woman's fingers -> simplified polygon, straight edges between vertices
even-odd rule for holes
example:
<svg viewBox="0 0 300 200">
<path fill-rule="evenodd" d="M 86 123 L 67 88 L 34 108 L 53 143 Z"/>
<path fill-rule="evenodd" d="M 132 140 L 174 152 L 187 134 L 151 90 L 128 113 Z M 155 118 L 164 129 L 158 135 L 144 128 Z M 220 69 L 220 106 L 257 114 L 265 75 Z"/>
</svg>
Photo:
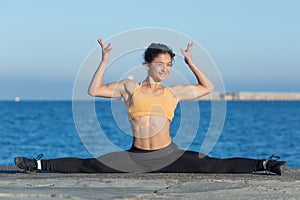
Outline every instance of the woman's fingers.
<svg viewBox="0 0 300 200">
<path fill-rule="evenodd" d="M 194 44 L 193 41 L 192 43 L 188 43 L 186 50 L 183 51 L 187 52 L 191 53 L 192 48 Z M 180 49 L 183 54 L 184 54 L 182 49 Z"/>
<path fill-rule="evenodd" d="M 111 48 L 111 43 L 110 43 L 104 48 L 110 50 Z"/>
<path fill-rule="evenodd" d="M 104 43 L 102 39 L 101 38 L 97 40 L 98 42 L 102 48 L 103 50 L 104 47 Z"/>
<path fill-rule="evenodd" d="M 184 56 L 186 52 L 186 51 L 182 49 L 180 49 L 181 52 Z"/>
<path fill-rule="evenodd" d="M 105 50 L 105 44 L 103 40 L 102 39 L 101 37 L 99 40 L 98 38 L 98 42 L 103 50 L 104 48 Z"/>
<path fill-rule="evenodd" d="M 191 53 L 192 48 L 194 44 L 193 41 L 192 43 L 188 43 L 186 50 L 180 49 L 180 51 L 181 51 L 183 55 L 188 55 L 185 53 Z"/>
<path fill-rule="evenodd" d="M 186 50 L 180 49 L 180 50 L 184 57 L 185 62 L 189 65 L 192 63 L 193 63 L 192 58 L 192 54 L 191 50 L 192 52 L 192 48 L 194 44 L 192 41 L 192 43 L 188 43 Z"/>
<path fill-rule="evenodd" d="M 104 42 L 101 38 L 97 40 L 100 45 L 102 49 L 102 50 L 106 50 L 110 51 L 112 48 L 111 47 L 111 43 L 109 43 L 105 48 L 105 43 Z"/>
<path fill-rule="evenodd" d="M 188 43 L 187 50 L 189 53 L 191 51 L 194 44 L 193 41 L 192 43 Z"/>
</svg>

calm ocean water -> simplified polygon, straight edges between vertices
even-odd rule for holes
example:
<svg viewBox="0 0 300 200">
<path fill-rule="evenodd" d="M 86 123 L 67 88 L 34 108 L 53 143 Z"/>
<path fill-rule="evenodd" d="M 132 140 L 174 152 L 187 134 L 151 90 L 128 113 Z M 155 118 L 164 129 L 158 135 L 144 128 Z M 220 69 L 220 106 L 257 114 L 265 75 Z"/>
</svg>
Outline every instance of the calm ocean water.
<svg viewBox="0 0 300 200">
<path fill-rule="evenodd" d="M 84 112 L 79 116 L 84 119 L 81 125 L 76 129 L 72 112 L 72 101 L 24 101 L 18 102 L 0 101 L 0 146 L 1 150 L 0 159 L 0 165 L 13 165 L 13 157 L 18 156 L 34 157 L 42 152 L 45 159 L 61 157 L 80 157 L 84 158 L 95 156 L 95 152 L 101 155 L 111 151 L 112 145 L 124 150 L 131 146 L 132 139 L 124 105 L 120 102 L 114 103 L 107 101 L 96 101 L 95 106 L 96 115 L 91 115 L 97 119 L 96 123 L 86 117 Z M 276 101 L 236 101 L 227 103 L 226 120 L 220 137 L 209 155 L 222 158 L 229 157 L 243 157 L 264 159 L 273 154 L 281 156 L 282 160 L 287 160 L 290 168 L 300 167 L 300 102 Z M 211 103 L 206 101 L 197 103 L 200 109 L 199 130 L 188 124 L 182 124 L 181 115 L 181 105 L 177 108 L 171 129 L 172 136 L 176 137 L 178 129 L 182 127 L 187 138 L 193 138 L 186 140 L 176 140 L 179 147 L 188 145 L 189 150 L 199 151 L 208 128 L 211 117 Z M 99 126 L 105 135 L 99 136 Z M 192 116 L 190 120 L 199 119 L 199 116 Z M 82 106 L 84 111 L 84 102 Z"/>
</svg>

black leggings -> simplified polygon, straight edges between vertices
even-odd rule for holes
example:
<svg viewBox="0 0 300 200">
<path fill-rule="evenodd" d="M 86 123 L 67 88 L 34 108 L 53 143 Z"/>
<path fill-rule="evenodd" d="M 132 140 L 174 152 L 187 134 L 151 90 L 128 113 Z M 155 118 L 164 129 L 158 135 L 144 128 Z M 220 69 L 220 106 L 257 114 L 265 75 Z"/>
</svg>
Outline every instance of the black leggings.
<svg viewBox="0 0 300 200">
<path fill-rule="evenodd" d="M 42 169 L 44 170 L 68 173 L 98 173 L 131 172 L 165 172 L 174 173 L 178 172 L 185 173 L 250 173 L 258 171 L 264 171 L 263 164 L 264 160 L 260 160 L 244 158 L 232 158 L 222 159 L 209 157 L 206 155 L 191 151 L 179 150 L 176 144 L 172 143 L 168 146 L 159 150 L 145 150 L 139 149 L 133 146 L 130 150 L 110 153 L 97 158 L 82 159 L 76 158 L 62 158 L 46 160 L 42 160 Z"/>
</svg>

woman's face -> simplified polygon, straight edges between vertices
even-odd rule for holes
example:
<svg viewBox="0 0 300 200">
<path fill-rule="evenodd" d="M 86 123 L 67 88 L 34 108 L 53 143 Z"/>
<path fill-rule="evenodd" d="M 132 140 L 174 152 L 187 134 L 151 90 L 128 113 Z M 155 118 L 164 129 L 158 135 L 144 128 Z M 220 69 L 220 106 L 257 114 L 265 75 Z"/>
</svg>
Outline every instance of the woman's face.
<svg viewBox="0 0 300 200">
<path fill-rule="evenodd" d="M 167 53 L 163 54 L 160 54 L 156 57 L 155 57 L 151 63 L 147 63 L 146 68 L 147 66 L 149 76 L 150 76 L 156 81 L 162 81 L 166 79 L 170 73 L 172 68 L 172 60 L 171 56 Z"/>
</svg>

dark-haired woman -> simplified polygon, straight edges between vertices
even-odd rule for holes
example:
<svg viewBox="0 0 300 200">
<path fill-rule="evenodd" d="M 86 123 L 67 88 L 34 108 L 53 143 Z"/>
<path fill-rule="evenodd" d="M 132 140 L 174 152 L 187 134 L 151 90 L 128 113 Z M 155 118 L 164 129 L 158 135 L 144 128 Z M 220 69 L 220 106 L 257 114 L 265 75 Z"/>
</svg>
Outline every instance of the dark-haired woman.
<svg viewBox="0 0 300 200">
<path fill-rule="evenodd" d="M 145 64 L 148 74 L 144 81 L 138 83 L 133 80 L 125 80 L 104 84 L 103 79 L 110 57 L 111 44 L 105 45 L 101 38 L 97 41 L 101 45 L 102 51 L 102 59 L 98 68 L 94 75 L 89 88 L 88 93 L 92 96 L 112 98 L 122 97 L 128 110 L 128 114 L 132 129 L 133 135 L 133 142 L 132 146 L 129 150 L 125 151 L 109 153 L 97 158 L 84 159 L 74 158 L 62 158 L 46 160 L 32 159 L 21 157 L 16 157 L 15 162 L 18 168 L 29 171 L 40 170 L 44 170 L 71 173 L 79 172 L 84 173 L 125 172 L 176 172 L 221 173 L 249 173 L 261 171 L 265 171 L 280 175 L 288 163 L 284 161 L 277 161 L 271 158 L 268 160 L 262 160 L 243 158 L 230 158 L 226 159 L 212 158 L 196 152 L 180 150 L 172 141 L 170 134 L 170 125 L 174 116 L 174 111 L 178 103 L 183 100 L 190 100 L 197 99 L 213 91 L 214 85 L 201 69 L 194 62 L 191 54 L 193 43 L 187 45 L 187 50 L 181 50 L 187 65 L 194 74 L 198 81 L 198 84 L 181 85 L 177 85 L 170 87 L 164 87 L 162 81 L 166 79 L 171 72 L 173 60 L 175 55 L 170 48 L 162 44 L 151 44 L 146 50 L 144 54 Z"/>
</svg>

